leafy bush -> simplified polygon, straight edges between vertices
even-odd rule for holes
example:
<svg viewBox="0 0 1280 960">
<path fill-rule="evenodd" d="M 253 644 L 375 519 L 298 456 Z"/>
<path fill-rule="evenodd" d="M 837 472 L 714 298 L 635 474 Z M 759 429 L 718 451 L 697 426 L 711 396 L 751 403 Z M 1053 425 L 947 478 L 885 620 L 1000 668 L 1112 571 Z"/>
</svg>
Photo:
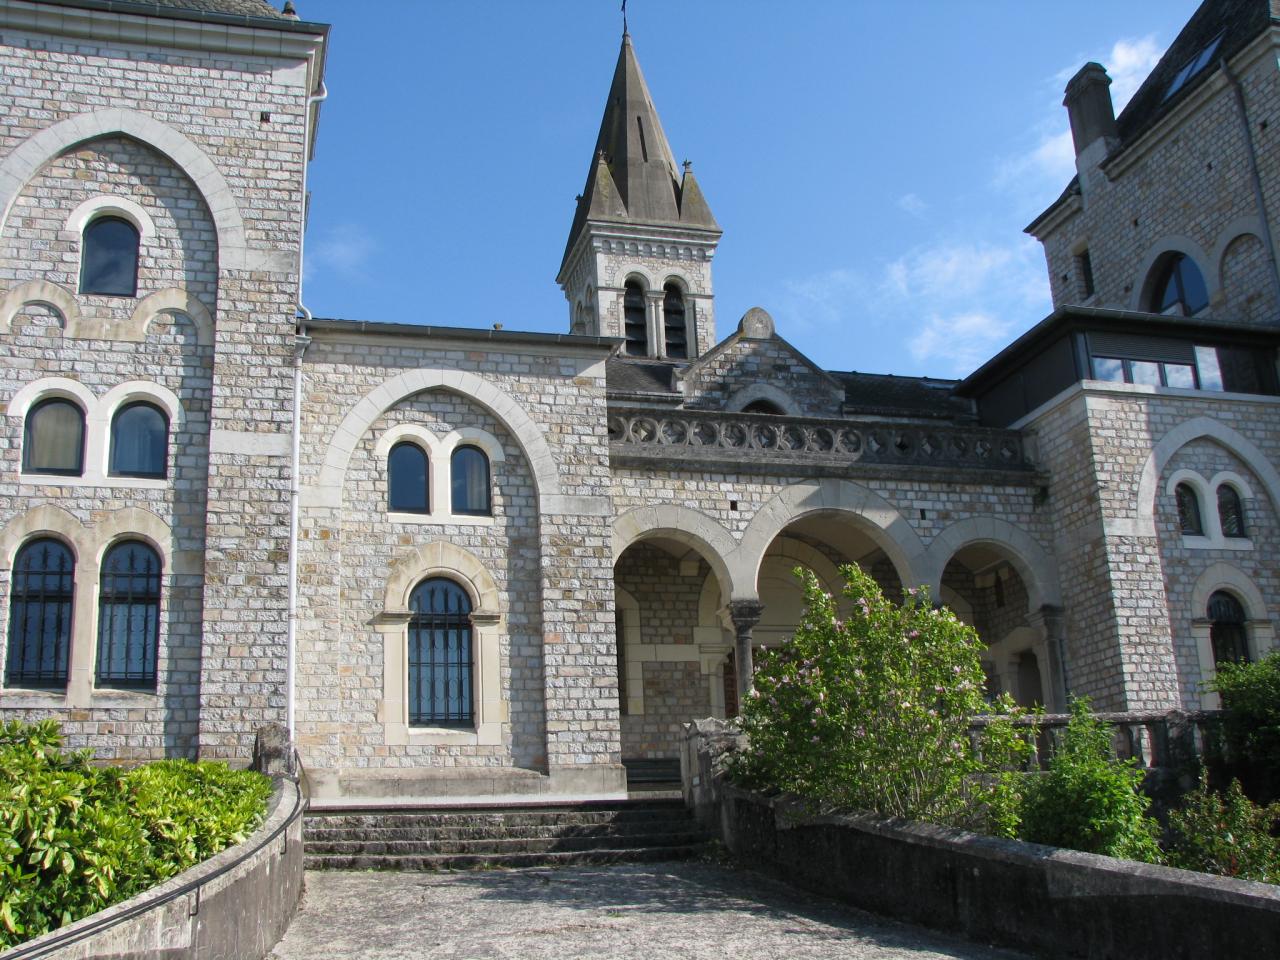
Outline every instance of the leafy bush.
<svg viewBox="0 0 1280 960">
<path fill-rule="evenodd" d="M 1112 856 L 1157 863 L 1162 860 L 1157 842 L 1158 824 L 1146 814 L 1150 802 L 1140 789 L 1144 775 L 1133 760 L 1119 760 L 1112 752 L 1110 727 L 1090 714 L 1088 698 L 1078 698 L 1071 703 L 1071 718 L 1046 773 L 1030 777 L 1024 788 L 1021 837 L 1028 841 Z"/>
<path fill-rule="evenodd" d="M 946 610 L 933 607 L 926 592 L 912 592 L 901 607 L 885 598 L 876 582 L 854 564 L 841 569 L 854 613 L 844 621 L 838 617 L 836 601 L 807 570 L 796 570 L 804 585 L 806 609 L 792 641 L 761 655 L 753 694 L 743 706 L 741 722 L 750 744 L 737 760 L 734 774 L 751 787 L 799 793 L 821 803 L 1013 835 L 1017 821 L 1016 775 L 1011 771 L 1029 754 L 1029 745 L 1007 720 L 1016 709 L 1007 698 L 993 709 L 1003 717 L 972 737 L 969 718 L 994 711 L 983 697 L 984 678 L 978 654 L 983 647 L 975 632 Z"/>
<path fill-rule="evenodd" d="M 1280 884 L 1280 841 L 1272 832 L 1280 823 L 1280 802 L 1264 807 L 1253 804 L 1245 795 L 1238 781 L 1232 781 L 1224 795 L 1211 789 L 1203 777 L 1198 788 L 1186 795 L 1180 808 L 1171 812 L 1169 819 L 1168 863 L 1174 866 L 1225 876 Z"/>
<path fill-rule="evenodd" d="M 270 780 L 255 773 L 231 770 L 224 764 L 165 761 L 128 770 L 90 765 L 88 753 L 63 753 L 57 723 L 50 720 L 31 725 L 11 721 L 0 725 L 0 948 L 10 946 L 76 920 L 136 894 L 244 838 L 262 821 L 271 789 Z"/>
<path fill-rule="evenodd" d="M 1227 663 L 1219 665 L 1216 676 L 1209 685 L 1221 695 L 1225 715 L 1223 731 L 1232 768 L 1245 782 L 1246 789 L 1255 799 L 1265 802 L 1280 799 L 1280 649 L 1256 662 L 1239 664 Z"/>
</svg>

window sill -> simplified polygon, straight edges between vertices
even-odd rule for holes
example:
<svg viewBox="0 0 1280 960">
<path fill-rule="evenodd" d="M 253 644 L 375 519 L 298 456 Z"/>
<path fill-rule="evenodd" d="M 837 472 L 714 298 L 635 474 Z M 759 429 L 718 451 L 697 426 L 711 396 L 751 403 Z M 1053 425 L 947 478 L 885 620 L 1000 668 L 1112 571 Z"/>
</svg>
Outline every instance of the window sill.
<svg viewBox="0 0 1280 960">
<path fill-rule="evenodd" d="M 19 483 L 40 486 L 93 487 L 107 487 L 123 489 L 166 489 L 172 484 L 168 478 L 135 478 L 86 474 L 78 475 L 37 474 L 24 472 L 19 475 Z"/>
<path fill-rule="evenodd" d="M 135 689 L 100 687 L 95 687 L 91 693 L 90 700 L 90 707 L 125 706 L 151 706 L 156 703 L 158 695 L 157 691 L 148 689 Z"/>
<path fill-rule="evenodd" d="M 473 729 L 462 729 L 445 727 L 411 726 L 407 728 L 409 743 L 422 742 L 450 745 L 475 745 L 479 743 L 479 734 Z"/>
<path fill-rule="evenodd" d="M 480 516 L 445 513 L 434 513 L 428 514 L 388 511 L 387 518 L 389 522 L 410 525 L 430 525 L 487 526 L 493 525 L 495 518 L 491 515 Z"/>
<path fill-rule="evenodd" d="M 62 708 L 69 706 L 67 694 L 63 692 L 17 687 L 10 687 L 0 691 L 0 704 L 7 708 L 35 709 Z"/>
<path fill-rule="evenodd" d="M 1184 548 L 1195 550 L 1251 551 L 1255 547 L 1249 538 L 1238 538 L 1214 537 L 1198 535 L 1187 535 L 1183 534 L 1180 542 Z"/>
</svg>

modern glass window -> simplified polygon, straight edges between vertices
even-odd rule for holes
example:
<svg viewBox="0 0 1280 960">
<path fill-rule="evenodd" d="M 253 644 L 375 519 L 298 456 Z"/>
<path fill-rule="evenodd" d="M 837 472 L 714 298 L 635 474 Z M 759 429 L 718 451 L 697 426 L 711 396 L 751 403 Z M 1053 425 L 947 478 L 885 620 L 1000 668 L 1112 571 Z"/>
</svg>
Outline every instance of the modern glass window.
<svg viewBox="0 0 1280 960">
<path fill-rule="evenodd" d="M 103 559 L 100 584 L 96 684 L 101 686 L 154 689 L 156 682 L 161 592 L 161 565 L 159 556 L 149 545 L 136 541 L 125 541 L 112 546 Z"/>
<path fill-rule="evenodd" d="M 83 412 L 78 405 L 66 399 L 55 398 L 42 401 L 33 406 L 27 414 L 24 430 L 23 467 L 24 472 L 77 476 L 83 472 L 85 421 Z"/>
<path fill-rule="evenodd" d="M 1193 315 L 1208 305 L 1207 288 L 1200 270 L 1192 259 L 1182 254 L 1174 254 L 1167 259 L 1157 276 L 1153 291 L 1153 299 L 1150 307 L 1154 312 Z"/>
<path fill-rule="evenodd" d="M 1197 387 L 1196 369 L 1193 365 L 1167 362 L 1110 357 L 1094 356 L 1092 362 L 1094 379 L 1108 381 L 1193 389 Z"/>
<path fill-rule="evenodd" d="M 427 453 L 415 443 L 404 441 L 393 446 L 388 457 L 388 510 L 400 512 L 429 513 L 429 462 Z"/>
<path fill-rule="evenodd" d="M 409 725 L 416 726 L 474 727 L 473 690 L 473 651 L 470 598 L 458 584 L 444 578 L 432 578 L 422 582 L 414 589 L 409 602 L 411 614 L 408 638 L 408 669 Z"/>
<path fill-rule="evenodd" d="M 489 460 L 484 452 L 473 446 L 460 446 L 453 453 L 451 459 L 451 488 L 452 512 L 456 514 L 475 515 L 490 515 L 492 511 Z"/>
<path fill-rule="evenodd" d="M 136 402 L 124 405 L 114 415 L 111 427 L 109 473 L 114 476 L 164 478 L 167 470 L 168 436 L 169 423 L 167 415 L 157 407 L 147 402 Z"/>
<path fill-rule="evenodd" d="M 1219 518 L 1223 536 L 1229 538 L 1243 538 L 1247 536 L 1244 512 L 1240 496 L 1233 486 L 1224 483 L 1217 488 L 1217 499 Z"/>
<path fill-rule="evenodd" d="M 140 235 L 133 223 L 118 217 L 104 216 L 91 221 L 84 231 L 82 239 L 80 293 L 132 297 L 136 295 Z"/>
<path fill-rule="evenodd" d="M 75 561 L 68 547 L 53 538 L 41 538 L 28 543 L 19 550 L 15 558 L 11 582 L 9 624 L 5 679 L 5 685 L 46 688 L 61 688 L 66 686 L 72 623 Z"/>
<path fill-rule="evenodd" d="M 1175 493 L 1180 530 L 1184 535 L 1197 536 L 1202 536 L 1204 532 L 1198 496 L 1193 488 L 1188 483 L 1179 483 L 1175 488 Z"/>
<path fill-rule="evenodd" d="M 1210 636 L 1215 663 L 1236 662 L 1248 662 L 1249 658 L 1245 626 L 1246 620 L 1242 605 L 1234 596 L 1223 591 L 1213 593 L 1208 602 L 1207 616 L 1211 623 Z"/>
<path fill-rule="evenodd" d="M 664 299 L 663 303 L 666 356 L 673 359 L 686 359 L 688 354 L 685 299 L 680 288 L 672 282 L 664 286 Z"/>
<path fill-rule="evenodd" d="M 645 296 L 640 284 L 635 281 L 626 281 L 623 301 L 625 352 L 630 356 L 648 356 L 648 343 Z"/>
</svg>

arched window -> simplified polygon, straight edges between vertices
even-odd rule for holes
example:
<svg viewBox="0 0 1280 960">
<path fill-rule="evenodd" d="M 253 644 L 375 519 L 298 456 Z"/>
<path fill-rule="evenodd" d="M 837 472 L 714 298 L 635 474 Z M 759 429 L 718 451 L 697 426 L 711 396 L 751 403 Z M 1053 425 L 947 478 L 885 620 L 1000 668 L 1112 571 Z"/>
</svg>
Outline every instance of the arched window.
<svg viewBox="0 0 1280 960">
<path fill-rule="evenodd" d="M 674 359 L 686 359 L 688 355 L 685 300 L 679 287 L 673 283 L 667 283 L 664 288 L 664 299 L 663 304 L 666 357 Z"/>
<path fill-rule="evenodd" d="M 1221 531 L 1224 537 L 1231 538 L 1243 538 L 1247 536 L 1244 512 L 1240 496 L 1233 486 L 1225 483 L 1219 486 L 1217 490 L 1217 500 Z"/>
<path fill-rule="evenodd" d="M 453 452 L 451 460 L 451 487 L 452 513 L 457 514 L 488 516 L 492 511 L 489 466 L 489 461 L 484 452 L 474 446 L 460 446 Z"/>
<path fill-rule="evenodd" d="M 648 356 L 648 343 L 645 296 L 640 284 L 632 279 L 625 283 L 623 304 L 624 312 L 624 325 L 625 353 L 634 356 Z"/>
<path fill-rule="evenodd" d="M 776 404 L 767 400 L 759 399 L 746 404 L 742 409 L 743 413 L 774 415 L 783 415 L 784 411 Z"/>
<path fill-rule="evenodd" d="M 1182 534 L 1200 536 L 1204 533 L 1198 496 L 1189 483 L 1178 483 L 1175 489 L 1175 493 L 1179 523 Z"/>
<path fill-rule="evenodd" d="M 393 445 L 388 457 L 388 510 L 400 512 L 429 513 L 429 462 L 427 453 L 415 443 L 403 441 Z"/>
<path fill-rule="evenodd" d="M 27 543 L 17 552 L 12 573 L 9 615 L 9 629 L 5 679 L 6 685 L 51 688 L 65 687 L 67 681 L 73 605 L 75 561 L 68 547 L 53 538 L 41 538 Z"/>
<path fill-rule="evenodd" d="M 1229 593 L 1218 591 L 1210 596 L 1207 607 L 1207 615 L 1211 623 L 1210 637 L 1215 663 L 1234 662 L 1249 662 L 1245 623 L 1245 612 L 1239 601 Z"/>
<path fill-rule="evenodd" d="M 140 541 L 124 541 L 110 548 L 103 559 L 100 584 L 96 683 L 100 686 L 140 688 L 154 688 L 156 682 L 161 590 L 161 561 L 155 550 Z"/>
<path fill-rule="evenodd" d="M 25 472 L 78 476 L 83 472 L 85 420 L 83 411 L 73 402 L 60 398 L 51 398 L 40 402 L 31 408 L 26 418 L 24 431 L 23 468 Z"/>
<path fill-rule="evenodd" d="M 1151 301 L 1147 308 L 1154 312 L 1193 315 L 1208 305 L 1207 288 L 1201 272 L 1193 260 L 1184 254 L 1176 254 L 1167 258 L 1159 269 L 1151 293 Z"/>
<path fill-rule="evenodd" d="M 411 594 L 408 648 L 409 724 L 413 726 L 440 726 L 469 727 L 474 725 L 473 696 L 473 657 L 470 597 L 458 584 L 444 578 L 431 578 L 420 583 Z"/>
<path fill-rule="evenodd" d="M 122 406 L 114 415 L 111 426 L 109 474 L 117 476 L 155 478 L 163 478 L 167 471 L 168 434 L 169 424 L 167 414 L 148 402 L 134 402 Z"/>
<path fill-rule="evenodd" d="M 82 238 L 80 293 L 132 297 L 136 295 L 140 235 L 136 227 L 122 217 L 104 216 L 91 221 L 85 229 Z"/>
</svg>

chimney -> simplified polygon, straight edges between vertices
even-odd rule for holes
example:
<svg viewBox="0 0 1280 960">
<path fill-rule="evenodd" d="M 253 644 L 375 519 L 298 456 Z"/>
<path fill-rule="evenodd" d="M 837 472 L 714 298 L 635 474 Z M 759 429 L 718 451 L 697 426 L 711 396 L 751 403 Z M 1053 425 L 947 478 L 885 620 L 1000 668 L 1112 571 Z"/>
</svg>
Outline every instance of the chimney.
<svg viewBox="0 0 1280 960">
<path fill-rule="evenodd" d="M 1111 81 L 1103 66 L 1095 62 L 1089 62 L 1082 67 L 1066 86 L 1064 104 L 1068 111 L 1075 150 L 1077 157 L 1087 148 L 1100 138 L 1115 139 L 1119 135 L 1109 90 Z"/>
</svg>

